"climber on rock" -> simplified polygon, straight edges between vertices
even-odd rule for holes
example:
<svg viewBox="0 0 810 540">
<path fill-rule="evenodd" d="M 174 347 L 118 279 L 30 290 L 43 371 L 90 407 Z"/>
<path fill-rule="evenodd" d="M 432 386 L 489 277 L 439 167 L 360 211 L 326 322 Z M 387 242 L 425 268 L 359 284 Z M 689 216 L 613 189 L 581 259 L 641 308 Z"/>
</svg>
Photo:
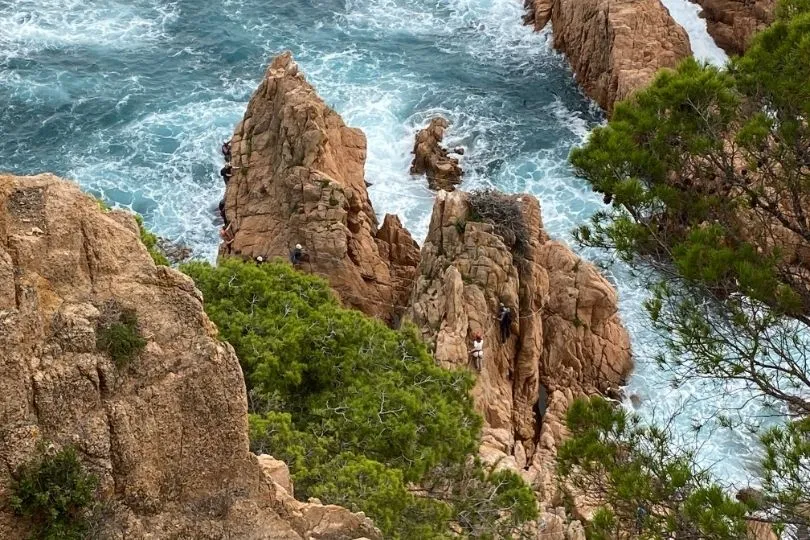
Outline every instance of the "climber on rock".
<svg viewBox="0 0 810 540">
<path fill-rule="evenodd" d="M 301 244 L 296 244 L 294 248 L 290 254 L 290 260 L 293 265 L 296 266 L 300 264 L 303 253 L 303 249 Z"/>
<path fill-rule="evenodd" d="M 232 156 L 231 145 L 230 141 L 225 141 L 222 145 L 221 149 L 224 159 L 226 163 L 230 163 Z"/>
<path fill-rule="evenodd" d="M 223 221 L 223 226 L 228 228 L 229 224 L 229 220 L 227 218 L 225 210 L 225 199 L 222 199 L 219 203 L 218 207 L 220 215 Z"/>
<path fill-rule="evenodd" d="M 500 305 L 498 317 L 501 339 L 502 343 L 505 343 L 510 336 L 511 332 L 512 316 L 511 309 L 507 307 L 502 303 Z"/>
<path fill-rule="evenodd" d="M 479 332 L 474 335 L 472 346 L 473 344 L 472 354 L 474 363 L 476 370 L 480 372 L 482 368 L 483 362 L 483 340 Z"/>
<path fill-rule="evenodd" d="M 220 171 L 220 175 L 223 179 L 224 183 L 227 185 L 233 175 L 233 171 L 239 169 L 239 167 L 232 167 L 228 162 Z"/>
<path fill-rule="evenodd" d="M 223 225 L 223 226 L 220 230 L 220 238 L 222 239 L 226 246 L 230 246 L 233 242 L 235 238 L 234 234 L 232 230 L 232 224 Z"/>
</svg>

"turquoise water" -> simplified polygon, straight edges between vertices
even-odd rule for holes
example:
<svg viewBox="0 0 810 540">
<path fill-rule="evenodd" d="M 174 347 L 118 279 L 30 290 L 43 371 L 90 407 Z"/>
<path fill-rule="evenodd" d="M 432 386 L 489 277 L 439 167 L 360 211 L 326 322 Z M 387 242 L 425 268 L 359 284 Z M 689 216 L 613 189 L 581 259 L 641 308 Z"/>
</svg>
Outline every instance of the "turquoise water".
<svg viewBox="0 0 810 540">
<path fill-rule="evenodd" d="M 565 160 L 571 147 L 582 142 L 591 128 L 604 120 L 601 114 L 580 92 L 564 59 L 551 49 L 548 33 L 535 33 L 521 25 L 522 0 L 227 0 L 219 2 L 146 0 L 0 0 L 0 144 L 0 169 L 22 174 L 49 171 L 70 178 L 111 203 L 138 211 L 156 233 L 188 244 L 199 256 L 213 258 L 217 247 L 216 206 L 221 196 L 219 143 L 228 138 L 272 55 L 289 48 L 320 95 L 352 125 L 363 129 L 369 139 L 367 177 L 377 213 L 396 212 L 420 241 L 425 236 L 433 197 L 423 181 L 407 175 L 414 131 L 433 115 L 442 114 L 452 121 L 447 143 L 464 146 L 465 189 L 491 185 L 506 191 L 529 191 L 541 199 L 547 229 L 556 237 L 568 240 L 570 230 L 601 206 L 600 200 L 571 171 Z M 721 433 L 706 439 L 714 397 L 698 384 L 671 390 L 666 375 L 646 361 L 658 347 L 641 306 L 646 293 L 639 278 L 615 263 L 606 272 L 620 290 L 622 315 L 631 333 L 639 365 L 628 390 L 643 398 L 642 415 L 659 419 L 682 409 L 677 425 L 679 435 L 703 443 L 703 457 L 726 479 L 740 480 L 751 457 L 749 437 L 740 433 Z M 610 261 L 609 253 L 584 253 L 598 262 Z M 706 429 L 693 433 L 692 423 L 706 423 Z"/>
</svg>

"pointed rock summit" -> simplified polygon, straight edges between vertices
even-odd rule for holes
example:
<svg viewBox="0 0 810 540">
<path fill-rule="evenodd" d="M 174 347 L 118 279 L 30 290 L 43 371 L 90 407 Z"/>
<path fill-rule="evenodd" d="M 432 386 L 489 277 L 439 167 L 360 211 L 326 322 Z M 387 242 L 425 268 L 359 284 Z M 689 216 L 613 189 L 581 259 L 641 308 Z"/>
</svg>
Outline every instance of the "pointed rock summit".
<svg viewBox="0 0 810 540">
<path fill-rule="evenodd" d="M 325 104 L 301 73 L 289 53 L 284 53 L 273 60 L 262 82 L 250 101 L 243 120 L 236 128 L 232 141 L 234 175 L 226 189 L 225 212 L 234 232 L 234 242 L 221 248 L 221 253 L 251 258 L 287 257 L 297 243 L 303 247 L 302 270 L 326 277 L 345 304 L 387 321 L 396 320 L 398 307 L 406 304 L 419 251 L 418 247 L 397 219 L 387 220 L 385 230 L 380 231 L 365 185 L 366 138 L 361 130 L 346 126 L 340 116 Z"/>
</svg>

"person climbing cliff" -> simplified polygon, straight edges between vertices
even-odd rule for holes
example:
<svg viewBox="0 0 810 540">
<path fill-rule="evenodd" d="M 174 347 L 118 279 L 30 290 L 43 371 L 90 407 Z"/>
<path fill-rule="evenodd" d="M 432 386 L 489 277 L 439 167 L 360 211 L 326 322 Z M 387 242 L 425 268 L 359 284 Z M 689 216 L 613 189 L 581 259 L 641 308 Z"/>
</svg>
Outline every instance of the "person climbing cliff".
<svg viewBox="0 0 810 540">
<path fill-rule="evenodd" d="M 226 247 L 227 250 L 229 250 L 230 246 L 233 242 L 235 238 L 234 233 L 232 230 L 232 224 L 224 225 L 220 230 L 219 234 Z"/>
<path fill-rule="evenodd" d="M 510 336 L 511 332 L 512 316 L 511 309 L 507 307 L 502 303 L 500 305 L 498 317 L 501 339 L 502 343 L 505 343 Z"/>
<path fill-rule="evenodd" d="M 293 265 L 296 266 L 300 264 L 303 253 L 303 249 L 301 244 L 296 244 L 294 248 L 290 254 L 290 260 Z"/>
<path fill-rule="evenodd" d="M 483 360 L 483 340 L 480 333 L 475 333 L 472 345 L 473 346 L 472 353 L 475 369 L 480 372 L 482 368 Z"/>
<path fill-rule="evenodd" d="M 224 183 L 227 185 L 233 175 L 233 171 L 239 169 L 239 167 L 232 167 L 229 163 L 225 163 L 227 164 L 220 170 L 220 175 L 223 179 Z"/>
<path fill-rule="evenodd" d="M 230 163 L 232 156 L 231 145 L 230 141 L 225 141 L 222 145 L 221 149 L 224 159 L 226 163 Z"/>
<path fill-rule="evenodd" d="M 218 207 L 220 215 L 223 221 L 223 227 L 228 227 L 229 225 L 229 221 L 226 215 L 225 208 L 225 199 L 222 199 L 219 203 Z"/>
</svg>

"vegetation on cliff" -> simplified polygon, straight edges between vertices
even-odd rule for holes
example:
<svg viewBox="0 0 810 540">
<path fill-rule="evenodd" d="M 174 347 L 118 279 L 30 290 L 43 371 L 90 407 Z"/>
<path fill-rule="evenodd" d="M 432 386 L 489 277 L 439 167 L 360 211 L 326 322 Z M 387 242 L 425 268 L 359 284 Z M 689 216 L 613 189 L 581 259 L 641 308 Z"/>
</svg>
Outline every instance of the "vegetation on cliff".
<svg viewBox="0 0 810 540">
<path fill-rule="evenodd" d="M 810 379 L 810 278 L 808 201 L 810 174 L 810 4 L 805 0 L 787 0 L 781 4 L 776 22 L 756 38 L 749 50 L 724 70 L 687 60 L 676 70 L 663 72 L 649 88 L 617 106 L 609 125 L 595 130 L 587 144 L 570 155 L 573 165 L 612 206 L 576 232 L 581 243 L 614 248 L 625 260 L 655 266 L 665 277 L 646 307 L 669 347 L 658 361 L 674 372 L 677 381 L 698 377 L 724 384 L 732 379 L 790 417 L 787 423 L 762 435 L 766 455 L 758 481 L 764 489 L 756 510 L 746 509 L 749 516 L 786 525 L 790 534 L 808 525 L 810 496 Z M 570 448 L 599 446 L 606 452 L 563 456 L 564 470 L 574 464 L 594 479 L 607 480 L 606 495 L 616 520 L 633 521 L 636 508 L 674 509 L 670 504 L 687 504 L 691 496 L 704 496 L 713 513 L 693 516 L 679 510 L 705 538 L 737 538 L 738 530 L 728 526 L 741 510 L 709 484 L 705 475 L 667 443 L 665 434 L 646 428 L 628 428 L 627 420 L 593 404 L 572 409 L 575 436 Z M 626 477 L 615 468 L 626 466 L 647 478 L 661 471 L 650 466 L 651 448 L 659 464 L 675 463 L 683 476 L 657 478 L 656 493 L 639 491 L 647 480 L 627 489 Z M 689 489 L 669 489 L 685 480 Z M 618 451 L 621 463 L 610 460 Z"/>
<path fill-rule="evenodd" d="M 52 452 L 42 444 L 37 455 L 33 460 L 16 471 L 14 480 L 10 487 L 10 504 L 14 511 L 32 522 L 33 538 L 45 540 L 79 540 L 85 538 L 88 530 L 88 516 L 95 501 L 95 491 L 98 484 L 97 478 L 85 471 L 73 449 L 69 447 L 57 452 Z"/>
<path fill-rule="evenodd" d="M 436 538 L 447 534 L 453 521 L 470 534 L 481 538 L 508 535 L 513 527 L 536 516 L 536 502 L 530 488 L 512 473 L 486 471 L 470 457 L 477 452 L 481 423 L 469 395 L 473 382 L 467 371 L 448 371 L 438 367 L 413 328 L 393 330 L 359 312 L 342 308 L 323 279 L 298 273 L 282 262 L 259 265 L 226 259 L 217 267 L 195 262 L 183 268 L 195 281 L 206 299 L 206 312 L 219 327 L 222 338 L 233 345 L 242 364 L 249 391 L 251 418 L 251 443 L 255 452 L 267 452 L 290 465 L 298 498 L 313 497 L 366 512 L 390 538 Z"/>
</svg>

